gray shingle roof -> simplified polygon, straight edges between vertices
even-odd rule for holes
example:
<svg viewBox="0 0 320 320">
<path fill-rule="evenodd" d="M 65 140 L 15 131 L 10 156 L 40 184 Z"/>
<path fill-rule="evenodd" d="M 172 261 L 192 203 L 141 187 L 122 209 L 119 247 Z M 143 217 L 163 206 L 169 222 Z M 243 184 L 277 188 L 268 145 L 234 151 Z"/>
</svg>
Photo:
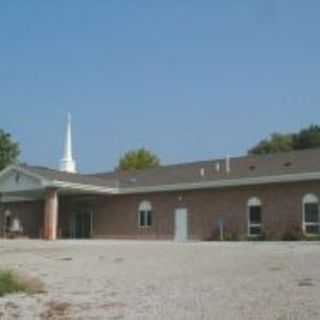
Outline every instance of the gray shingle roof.
<svg viewBox="0 0 320 320">
<path fill-rule="evenodd" d="M 72 174 L 41 167 L 27 167 L 27 169 L 50 180 L 56 180 L 111 188 L 118 187 L 121 189 L 139 187 L 152 187 L 166 185 L 172 185 L 186 183 L 194 183 L 234 179 L 263 177 L 316 172 L 320 172 L 320 149 L 307 150 L 256 156 L 249 156 L 230 158 L 230 173 L 226 173 L 226 163 L 225 159 L 220 159 L 181 164 L 165 166 L 149 169 L 137 171 L 119 172 L 110 172 L 87 175 L 79 174 Z M 218 163 L 220 167 L 220 171 L 216 167 Z"/>
<path fill-rule="evenodd" d="M 24 168 L 31 172 L 51 181 L 54 180 L 78 184 L 91 185 L 101 187 L 117 187 L 117 181 L 113 179 L 103 179 L 96 176 L 90 175 L 86 175 L 75 173 L 69 173 L 56 170 L 44 167 L 36 166 L 24 166 Z"/>
<path fill-rule="evenodd" d="M 258 156 L 249 156 L 230 158 L 230 173 L 226 174 L 226 159 L 220 159 L 190 163 L 173 165 L 138 171 L 111 173 L 104 173 L 93 175 L 102 179 L 118 178 L 120 188 L 133 187 L 139 187 L 188 183 L 193 183 L 205 181 L 214 181 L 230 179 L 248 178 L 272 176 L 313 172 L 320 172 L 320 149 L 314 149 L 312 150 L 298 151 Z M 220 167 L 220 171 L 216 170 L 217 162 Z M 203 177 L 200 171 L 204 172 Z"/>
</svg>

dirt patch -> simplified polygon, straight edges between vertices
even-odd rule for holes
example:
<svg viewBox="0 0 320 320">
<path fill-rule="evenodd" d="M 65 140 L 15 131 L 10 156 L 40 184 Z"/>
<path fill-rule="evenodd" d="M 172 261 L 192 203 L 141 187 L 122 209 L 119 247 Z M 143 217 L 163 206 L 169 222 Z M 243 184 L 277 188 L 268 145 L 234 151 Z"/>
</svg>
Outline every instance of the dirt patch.
<svg viewBox="0 0 320 320">
<path fill-rule="evenodd" d="M 12 302 L 8 302 L 4 304 L 1 312 L 0 313 L 0 320 L 15 319 L 21 319 L 21 313 L 20 309 L 18 305 Z"/>
<path fill-rule="evenodd" d="M 46 310 L 40 314 L 40 319 L 43 320 L 71 320 L 71 311 L 72 305 L 68 303 L 52 301 L 46 304 Z"/>
<path fill-rule="evenodd" d="M 100 306 L 101 309 L 108 310 L 118 310 L 122 309 L 126 307 L 126 305 L 122 303 L 106 303 L 108 304 L 104 304 Z"/>
<path fill-rule="evenodd" d="M 46 294 L 47 292 L 46 287 L 43 281 L 38 278 L 31 276 L 23 274 L 17 274 L 18 280 L 19 278 L 21 282 L 27 289 L 26 293 L 34 295 L 35 294 Z"/>
</svg>

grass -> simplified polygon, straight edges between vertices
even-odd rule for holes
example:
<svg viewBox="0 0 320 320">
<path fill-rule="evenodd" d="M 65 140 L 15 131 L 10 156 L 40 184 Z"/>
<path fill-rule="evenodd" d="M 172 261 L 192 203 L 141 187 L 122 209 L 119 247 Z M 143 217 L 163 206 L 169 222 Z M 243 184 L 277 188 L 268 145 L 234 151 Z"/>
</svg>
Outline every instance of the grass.
<svg viewBox="0 0 320 320">
<path fill-rule="evenodd" d="M 0 297 L 10 294 L 19 293 L 37 294 L 46 292 L 44 284 L 38 279 L 21 275 L 13 271 L 9 270 L 2 270 L 0 273 Z"/>
</svg>

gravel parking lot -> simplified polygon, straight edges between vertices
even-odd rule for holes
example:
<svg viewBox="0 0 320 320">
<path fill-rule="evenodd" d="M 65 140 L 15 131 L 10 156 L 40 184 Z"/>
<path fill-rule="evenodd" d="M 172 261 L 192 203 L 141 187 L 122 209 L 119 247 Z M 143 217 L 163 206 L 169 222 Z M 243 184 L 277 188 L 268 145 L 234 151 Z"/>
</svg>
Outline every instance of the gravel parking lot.
<svg viewBox="0 0 320 320">
<path fill-rule="evenodd" d="M 278 243 L 272 242 L 204 243 L 200 242 L 188 243 L 121 241 L 60 241 L 54 242 L 32 241 L 10 241 L 2 240 L 0 244 L 0 268 L 11 268 L 39 278 L 45 283 L 48 293 L 40 295 L 30 296 L 23 294 L 0 298 L 0 319 L 111 319 L 115 320 L 126 319 L 175 319 L 179 320 L 218 319 L 255 319 L 268 319 L 285 320 L 320 319 L 320 243 L 314 242 Z"/>
</svg>

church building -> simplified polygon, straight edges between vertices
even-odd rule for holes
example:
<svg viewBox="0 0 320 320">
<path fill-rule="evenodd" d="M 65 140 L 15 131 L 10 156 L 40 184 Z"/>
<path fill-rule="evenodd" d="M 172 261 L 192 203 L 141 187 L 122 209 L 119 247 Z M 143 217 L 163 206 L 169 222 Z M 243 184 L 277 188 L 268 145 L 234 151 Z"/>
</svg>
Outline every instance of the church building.
<svg viewBox="0 0 320 320">
<path fill-rule="evenodd" d="M 78 174 L 72 152 L 71 120 L 69 117 L 66 132 L 64 155 L 59 170 L 27 165 L 12 165 L 0 172 L 0 238 L 40 238 L 49 240 L 98 238 L 103 239 L 159 239 L 183 241 L 190 240 L 247 239 L 276 239 L 280 240 L 285 238 L 318 235 L 320 230 L 319 202 L 320 196 L 320 149 L 307 150 L 258 156 L 247 156 L 165 166 L 150 169 L 124 172 L 120 171 L 85 174 Z"/>
</svg>

